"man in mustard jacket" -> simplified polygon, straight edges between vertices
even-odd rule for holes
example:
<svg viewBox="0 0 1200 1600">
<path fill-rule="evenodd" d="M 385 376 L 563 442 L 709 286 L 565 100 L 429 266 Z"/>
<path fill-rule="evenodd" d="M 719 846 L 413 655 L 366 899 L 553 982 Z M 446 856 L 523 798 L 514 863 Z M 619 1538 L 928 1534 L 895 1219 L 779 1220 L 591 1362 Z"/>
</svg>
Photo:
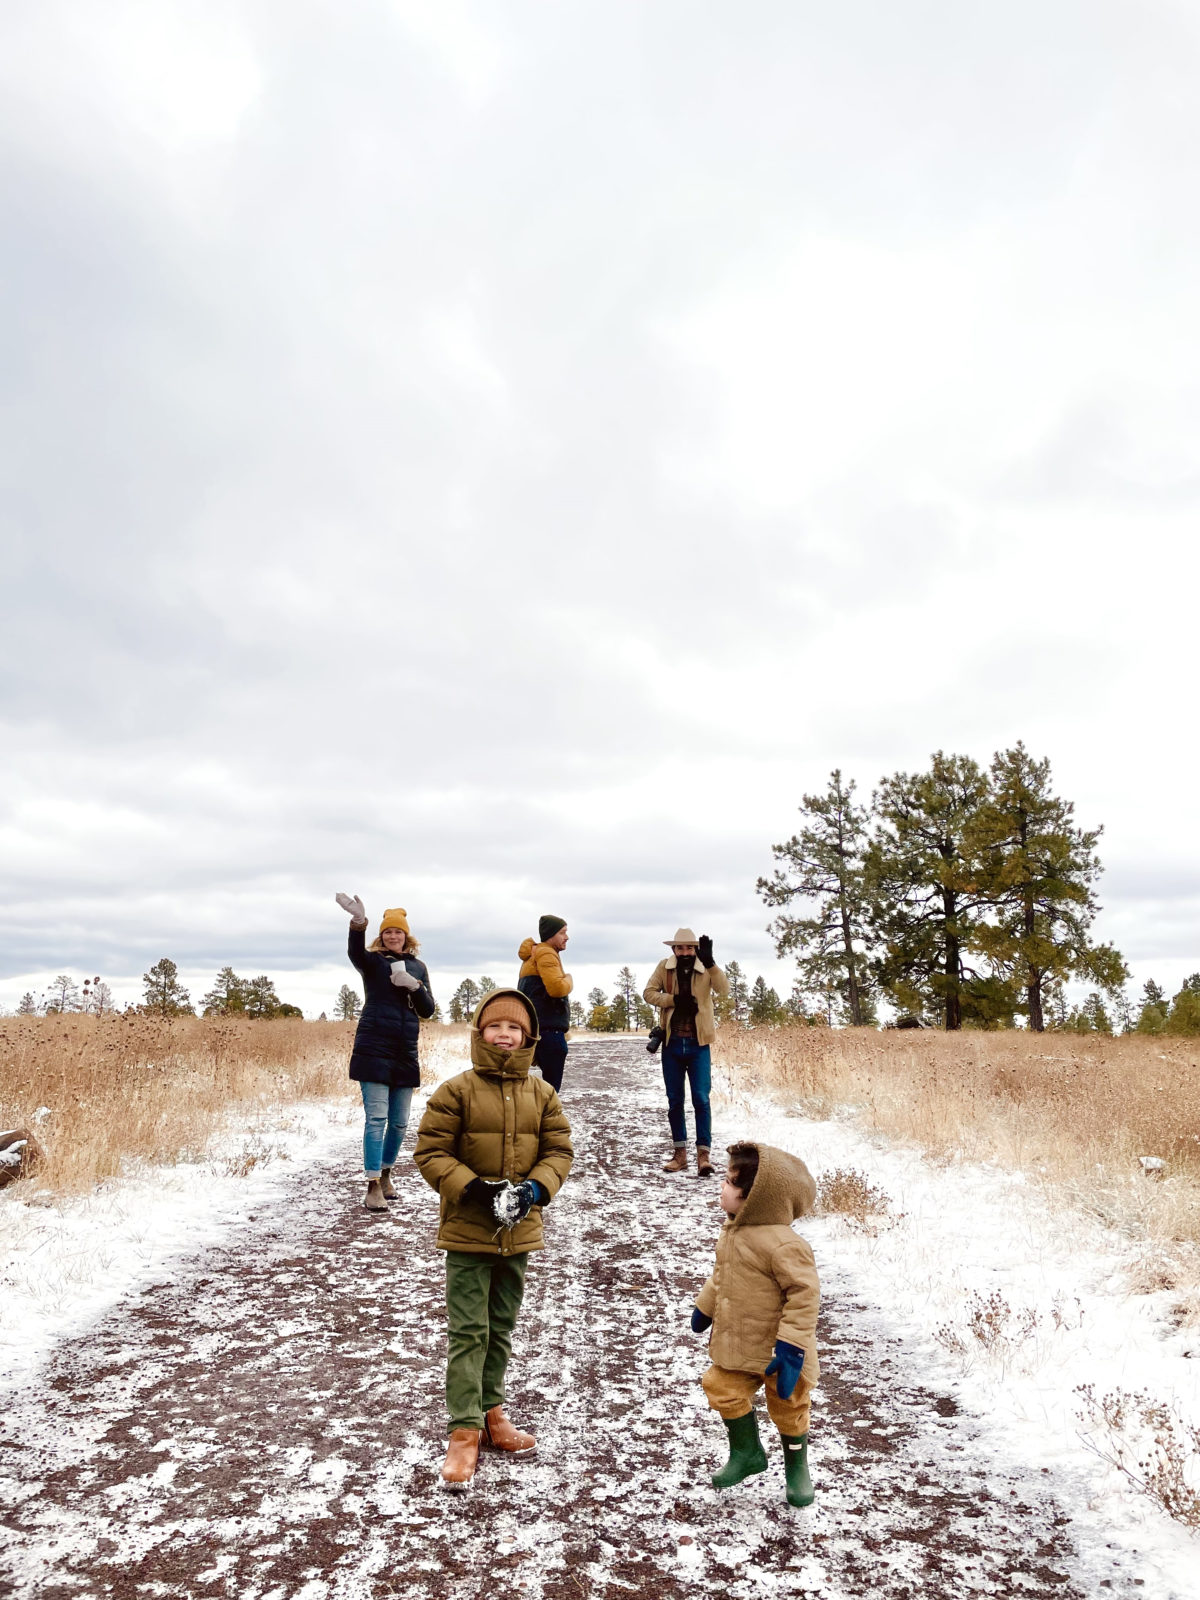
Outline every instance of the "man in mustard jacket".
<svg viewBox="0 0 1200 1600">
<path fill-rule="evenodd" d="M 705 934 L 698 939 L 690 928 L 680 927 L 668 943 L 672 953 L 658 964 L 644 992 L 645 1001 L 659 1010 L 665 1040 L 662 1051 L 662 1068 L 668 1101 L 669 1122 L 674 1149 L 663 1170 L 673 1173 L 687 1169 L 687 1142 L 684 1097 L 685 1084 L 690 1084 L 695 1123 L 698 1177 L 711 1174 L 711 1045 L 717 1033 L 712 996 L 725 997 L 729 991 L 728 980 L 715 962 L 711 938 Z"/>
<path fill-rule="evenodd" d="M 533 1436 L 516 1428 L 504 1413 L 505 1375 L 522 1298 L 528 1255 L 543 1248 L 542 1209 L 562 1187 L 573 1161 L 570 1128 L 556 1093 L 544 1080 L 529 1075 L 537 1037 L 536 1013 L 526 997 L 512 989 L 492 991 L 479 1006 L 471 1028 L 471 1069 L 447 1080 L 430 1097 L 419 1130 L 413 1159 L 427 1182 L 438 1192 L 441 1203 L 437 1247 L 446 1251 L 446 1291 L 449 1332 L 446 1382 L 450 1440 L 441 1478 L 446 1488 L 465 1489 L 474 1476 L 481 1442 L 515 1455 L 530 1455 L 537 1445 Z"/>
<path fill-rule="evenodd" d="M 547 914 L 540 917 L 538 943 L 529 937 L 522 942 L 518 953 L 522 963 L 517 988 L 532 1001 L 537 1014 L 539 1035 L 533 1062 L 556 1092 L 561 1092 L 565 1064 L 568 1052 L 566 1034 L 570 1027 L 570 996 L 574 979 L 563 970 L 561 956 L 569 937 L 566 921 L 557 915 Z"/>
<path fill-rule="evenodd" d="M 812 1248 L 791 1228 L 794 1219 L 812 1211 L 817 1190 L 804 1161 L 773 1146 L 744 1142 L 729 1147 L 729 1168 L 719 1201 L 727 1216 L 717 1243 L 715 1269 L 698 1296 L 692 1316 L 693 1332 L 711 1331 L 709 1346 L 710 1366 L 701 1380 L 710 1406 L 722 1416 L 729 1437 L 730 1461 L 711 1478 L 714 1488 L 726 1489 L 767 1468 L 754 1410 L 754 1395 L 765 1383 L 767 1411 L 782 1437 L 788 1503 L 803 1508 L 814 1499 L 807 1461 L 811 1393 L 819 1377 L 816 1343 L 819 1282 Z"/>
</svg>

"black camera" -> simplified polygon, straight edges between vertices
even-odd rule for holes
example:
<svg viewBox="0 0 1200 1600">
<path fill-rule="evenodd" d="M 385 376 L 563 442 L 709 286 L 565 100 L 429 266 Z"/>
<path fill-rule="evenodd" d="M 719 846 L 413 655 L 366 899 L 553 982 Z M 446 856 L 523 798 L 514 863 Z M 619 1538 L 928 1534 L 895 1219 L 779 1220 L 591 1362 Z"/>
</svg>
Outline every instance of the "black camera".
<svg viewBox="0 0 1200 1600">
<path fill-rule="evenodd" d="M 649 1053 L 654 1054 L 659 1050 L 663 1043 L 665 1036 L 664 1028 L 660 1025 L 656 1025 L 649 1032 L 645 1048 Z"/>
</svg>

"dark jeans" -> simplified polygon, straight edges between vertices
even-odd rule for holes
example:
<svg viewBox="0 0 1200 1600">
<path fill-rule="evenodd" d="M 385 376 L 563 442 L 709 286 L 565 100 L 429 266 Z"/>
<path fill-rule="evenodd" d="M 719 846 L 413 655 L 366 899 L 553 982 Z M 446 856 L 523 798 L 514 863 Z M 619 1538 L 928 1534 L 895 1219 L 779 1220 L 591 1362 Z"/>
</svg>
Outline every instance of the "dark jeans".
<svg viewBox="0 0 1200 1600">
<path fill-rule="evenodd" d="M 448 1353 L 446 1385 L 450 1432 L 457 1428 L 483 1429 L 485 1412 L 505 1401 L 505 1375 L 512 1348 L 512 1338 L 523 1296 L 527 1254 L 505 1257 L 483 1253 L 448 1251 L 446 1257 L 446 1294 L 448 1313 Z"/>
<path fill-rule="evenodd" d="M 540 1069 L 543 1077 L 557 1092 L 561 1090 L 563 1075 L 568 1049 L 565 1032 L 560 1030 L 547 1030 L 541 1033 L 534 1055 L 534 1065 Z"/>
<path fill-rule="evenodd" d="M 711 1148 L 711 1114 L 710 1110 L 711 1070 L 710 1047 L 699 1047 L 696 1038 L 671 1036 L 662 1049 L 662 1067 L 667 1096 L 670 1127 L 673 1142 L 678 1146 L 687 1144 L 687 1135 L 684 1102 L 685 1081 L 690 1086 L 697 1146 Z"/>
</svg>

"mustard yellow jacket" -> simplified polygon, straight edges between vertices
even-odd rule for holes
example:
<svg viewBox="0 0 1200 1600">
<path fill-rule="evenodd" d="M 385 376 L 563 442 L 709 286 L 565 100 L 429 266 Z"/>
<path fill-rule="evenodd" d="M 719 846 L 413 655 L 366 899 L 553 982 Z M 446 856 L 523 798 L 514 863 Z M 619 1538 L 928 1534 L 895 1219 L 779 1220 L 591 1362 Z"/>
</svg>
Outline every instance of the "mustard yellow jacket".
<svg viewBox="0 0 1200 1600">
<path fill-rule="evenodd" d="M 709 1349 L 714 1366 L 761 1375 L 772 1358 L 775 1340 L 781 1339 L 805 1350 L 803 1381 L 815 1385 L 820 1375 L 815 1334 L 820 1295 L 815 1261 L 809 1243 L 791 1230 L 792 1220 L 812 1210 L 816 1185 L 803 1161 L 775 1147 L 759 1144 L 759 1172 L 737 1215 L 726 1220 L 717 1243 L 715 1269 L 695 1301 L 702 1313 L 713 1318 Z"/>
<path fill-rule="evenodd" d="M 716 1037 L 716 1026 L 712 995 L 723 997 L 729 993 L 728 981 L 718 965 L 706 970 L 697 959 L 693 968 L 691 991 L 697 1005 L 696 1028 L 697 1043 L 701 1046 L 711 1045 Z M 662 1023 L 668 1040 L 671 1032 L 670 1021 L 675 1001 L 677 958 L 673 953 L 658 964 L 644 992 L 644 1000 L 660 1010 Z"/>
<path fill-rule="evenodd" d="M 537 1181 L 552 1199 L 564 1183 L 573 1161 L 570 1127 L 556 1092 L 542 1078 L 529 1076 L 537 1034 L 536 1014 L 528 999 L 513 989 L 489 993 L 480 1008 L 499 993 L 519 999 L 530 1013 L 530 1043 L 521 1049 L 506 1053 L 484 1042 L 478 1032 L 478 1008 L 471 1027 L 471 1069 L 446 1081 L 431 1096 L 420 1124 L 414 1159 L 425 1180 L 439 1193 L 441 1204 L 437 1247 L 446 1250 L 515 1255 L 543 1248 L 542 1211 L 538 1205 L 512 1230 L 503 1230 L 480 1206 L 462 1200 L 463 1192 L 475 1176 L 518 1183 L 527 1177 Z"/>
</svg>

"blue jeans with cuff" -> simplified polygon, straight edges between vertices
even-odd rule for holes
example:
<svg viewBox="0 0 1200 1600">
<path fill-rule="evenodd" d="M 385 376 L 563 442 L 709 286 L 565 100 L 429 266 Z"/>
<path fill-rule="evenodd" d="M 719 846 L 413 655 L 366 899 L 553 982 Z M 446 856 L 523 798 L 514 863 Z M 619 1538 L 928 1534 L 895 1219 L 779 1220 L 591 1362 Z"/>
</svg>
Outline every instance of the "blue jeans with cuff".
<svg viewBox="0 0 1200 1600">
<path fill-rule="evenodd" d="M 363 1150 L 365 1176 L 370 1180 L 379 1178 L 382 1167 L 391 1168 L 398 1157 L 408 1120 L 413 1091 L 412 1087 L 392 1087 L 383 1083 L 362 1081 L 360 1085 L 365 1115 Z"/>
<path fill-rule="evenodd" d="M 697 1147 L 711 1148 L 711 1063 L 710 1046 L 700 1046 L 694 1037 L 672 1035 L 662 1047 L 662 1069 L 667 1096 L 670 1127 L 673 1142 L 677 1146 L 686 1145 L 687 1139 L 684 1099 L 685 1083 L 689 1085 L 695 1121 Z"/>
</svg>

